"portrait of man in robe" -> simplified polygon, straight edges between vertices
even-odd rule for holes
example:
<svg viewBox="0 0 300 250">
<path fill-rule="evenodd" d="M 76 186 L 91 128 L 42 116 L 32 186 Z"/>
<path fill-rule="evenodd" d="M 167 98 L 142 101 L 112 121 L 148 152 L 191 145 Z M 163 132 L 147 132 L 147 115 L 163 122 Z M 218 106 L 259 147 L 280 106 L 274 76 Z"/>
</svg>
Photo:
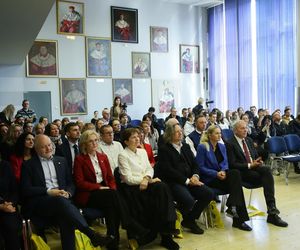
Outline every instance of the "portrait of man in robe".
<svg viewBox="0 0 300 250">
<path fill-rule="evenodd" d="M 47 40 L 36 40 L 32 46 L 30 50 L 26 59 L 27 73 L 27 77 L 58 77 L 57 52 L 57 41 Z"/>
</svg>

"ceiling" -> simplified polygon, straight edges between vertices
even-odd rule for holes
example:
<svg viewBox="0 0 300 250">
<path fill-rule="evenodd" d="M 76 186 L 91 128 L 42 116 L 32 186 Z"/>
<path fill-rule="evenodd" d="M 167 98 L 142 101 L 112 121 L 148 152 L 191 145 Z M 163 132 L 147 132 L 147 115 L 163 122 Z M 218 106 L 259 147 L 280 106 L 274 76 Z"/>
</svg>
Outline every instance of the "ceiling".
<svg viewBox="0 0 300 250">
<path fill-rule="evenodd" d="M 47 16 L 55 1 L 56 0 L 28 0 L 24 1 L 16 0 L 0 0 L 0 29 L 1 33 L 0 46 L 0 65 L 7 65 L 22 64 L 27 54 L 39 32 Z"/>
<path fill-rule="evenodd" d="M 186 4 L 184 5 L 198 6 L 206 8 L 208 8 L 224 3 L 224 0 L 162 0 L 165 2 L 173 3 Z"/>
</svg>

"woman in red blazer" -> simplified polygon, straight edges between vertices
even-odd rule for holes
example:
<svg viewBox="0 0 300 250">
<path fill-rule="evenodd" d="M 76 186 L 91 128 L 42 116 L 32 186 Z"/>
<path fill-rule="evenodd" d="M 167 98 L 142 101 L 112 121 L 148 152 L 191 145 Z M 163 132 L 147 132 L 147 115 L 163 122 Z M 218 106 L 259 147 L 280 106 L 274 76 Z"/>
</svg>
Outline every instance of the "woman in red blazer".
<svg viewBox="0 0 300 250">
<path fill-rule="evenodd" d="M 107 235 L 113 235 L 115 238 L 113 242 L 107 246 L 107 249 L 118 249 L 119 240 L 120 210 L 120 201 L 116 189 L 116 185 L 107 156 L 98 152 L 97 153 L 99 137 L 98 133 L 92 130 L 87 130 L 81 135 L 79 143 L 81 154 L 76 157 L 74 163 L 74 178 L 76 186 L 76 192 L 75 199 L 76 203 L 82 207 L 87 207 L 99 209 L 104 212 L 106 220 L 107 230 Z"/>
</svg>

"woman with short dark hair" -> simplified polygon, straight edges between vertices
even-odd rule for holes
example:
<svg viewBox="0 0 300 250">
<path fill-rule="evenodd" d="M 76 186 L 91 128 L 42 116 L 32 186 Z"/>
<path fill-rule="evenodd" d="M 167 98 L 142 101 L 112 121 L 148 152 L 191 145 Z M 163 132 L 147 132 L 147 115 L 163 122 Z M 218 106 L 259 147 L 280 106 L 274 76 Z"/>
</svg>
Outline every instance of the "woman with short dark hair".
<svg viewBox="0 0 300 250">
<path fill-rule="evenodd" d="M 160 233 L 162 237 L 161 245 L 169 249 L 175 250 L 179 249 L 179 245 L 172 240 L 172 232 L 174 232 L 176 216 L 173 200 L 168 188 L 159 178 L 153 178 L 154 171 L 150 164 L 146 151 L 142 149 L 138 148 L 140 142 L 138 130 L 134 128 L 130 128 L 123 131 L 122 138 L 126 146 L 123 152 L 119 154 L 119 168 L 122 184 L 122 192 L 133 217 L 145 227 L 150 229 L 153 235 L 152 241 L 156 238 L 157 233 Z"/>
</svg>

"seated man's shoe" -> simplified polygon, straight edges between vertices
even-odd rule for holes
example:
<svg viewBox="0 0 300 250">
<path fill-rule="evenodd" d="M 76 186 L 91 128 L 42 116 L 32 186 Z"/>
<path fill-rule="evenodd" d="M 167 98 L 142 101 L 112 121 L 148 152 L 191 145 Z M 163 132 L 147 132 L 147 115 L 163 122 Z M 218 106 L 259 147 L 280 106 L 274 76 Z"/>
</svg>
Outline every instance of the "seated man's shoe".
<svg viewBox="0 0 300 250">
<path fill-rule="evenodd" d="M 96 247 L 99 246 L 106 246 L 110 244 L 114 241 L 114 237 L 110 235 L 108 236 L 104 236 L 98 233 L 94 233 L 94 235 L 90 238 L 92 245 Z"/>
<path fill-rule="evenodd" d="M 267 218 L 267 222 L 280 227 L 287 227 L 288 225 L 288 223 L 284 221 L 276 214 L 269 214 Z"/>
<path fill-rule="evenodd" d="M 241 221 L 237 219 L 233 219 L 233 223 L 232 226 L 241 230 L 246 231 L 252 231 L 252 228 L 244 222 L 241 222 Z"/>
<path fill-rule="evenodd" d="M 187 220 L 183 220 L 181 223 L 182 226 L 186 228 L 189 228 L 190 229 L 192 233 L 197 234 L 203 234 L 204 232 L 204 230 L 200 228 L 194 220 L 193 221 L 191 220 L 192 221 Z"/>
<path fill-rule="evenodd" d="M 173 250 L 178 250 L 180 248 L 178 244 L 173 240 L 171 235 L 162 235 L 161 246 L 165 247 L 166 249 Z"/>
</svg>

